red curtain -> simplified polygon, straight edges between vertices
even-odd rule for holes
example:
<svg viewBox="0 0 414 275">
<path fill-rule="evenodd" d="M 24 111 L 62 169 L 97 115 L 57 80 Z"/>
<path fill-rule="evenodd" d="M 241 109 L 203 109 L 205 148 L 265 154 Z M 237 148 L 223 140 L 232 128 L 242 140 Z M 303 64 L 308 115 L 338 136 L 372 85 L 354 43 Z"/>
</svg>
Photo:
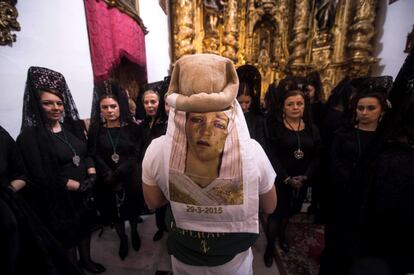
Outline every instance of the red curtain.
<svg viewBox="0 0 414 275">
<path fill-rule="evenodd" d="M 135 20 L 126 14 L 121 12 L 116 8 L 112 8 L 102 1 L 96 0 L 84 0 L 88 28 L 89 40 L 94 78 L 95 81 L 107 79 L 110 76 L 112 68 L 118 64 L 123 57 L 145 69 L 144 73 L 146 74 L 146 62 L 145 41 L 144 32 Z M 145 74 L 144 79 L 147 79 Z"/>
</svg>

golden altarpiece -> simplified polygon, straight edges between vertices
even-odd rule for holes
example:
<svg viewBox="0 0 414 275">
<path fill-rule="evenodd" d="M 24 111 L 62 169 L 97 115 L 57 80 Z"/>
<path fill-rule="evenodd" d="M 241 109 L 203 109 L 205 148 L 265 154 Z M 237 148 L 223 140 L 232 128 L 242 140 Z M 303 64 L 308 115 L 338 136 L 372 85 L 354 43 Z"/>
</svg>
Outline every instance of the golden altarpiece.
<svg viewBox="0 0 414 275">
<path fill-rule="evenodd" d="M 269 84 L 276 82 L 288 75 L 304 76 L 311 71 L 316 70 L 320 72 L 326 98 L 333 87 L 346 75 L 353 77 L 369 75 L 372 65 L 377 61 L 373 56 L 373 37 L 375 33 L 375 23 L 377 0 L 170 0 L 170 12 L 172 39 L 172 57 L 173 61 L 186 54 L 201 53 L 215 53 L 232 59 L 238 67 L 245 64 L 257 66 L 262 76 L 262 99 Z"/>
</svg>

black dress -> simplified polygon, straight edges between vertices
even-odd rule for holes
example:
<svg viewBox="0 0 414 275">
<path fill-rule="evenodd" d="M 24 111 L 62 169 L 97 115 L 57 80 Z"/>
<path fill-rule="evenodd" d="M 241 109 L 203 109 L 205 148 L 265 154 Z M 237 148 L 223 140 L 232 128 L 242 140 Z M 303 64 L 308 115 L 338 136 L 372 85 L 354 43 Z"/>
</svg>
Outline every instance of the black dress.
<svg viewBox="0 0 414 275">
<path fill-rule="evenodd" d="M 276 181 L 276 186 L 278 197 L 278 202 L 277 207 L 273 215 L 282 218 L 286 218 L 300 211 L 304 199 L 306 195 L 307 185 L 302 186 L 298 191 L 284 182 L 286 178 L 300 175 L 304 175 L 308 177 L 308 182 L 312 180 L 312 177 L 319 162 L 320 140 L 319 133 L 316 126 L 307 126 L 302 130 L 297 132 L 286 128 L 283 123 L 279 122 L 274 125 L 267 125 L 270 134 L 269 138 L 268 147 L 269 158 L 277 174 Z M 301 146 L 300 147 L 304 154 L 303 159 L 296 159 L 293 152 L 298 149 L 298 134 Z"/>
<path fill-rule="evenodd" d="M 141 133 L 139 127 L 135 124 L 131 124 L 115 128 L 106 128 L 102 127 L 97 138 L 96 151 L 94 157 L 98 174 L 98 179 L 96 187 L 97 191 L 97 202 L 102 215 L 103 221 L 106 224 L 127 220 L 139 217 L 141 205 L 140 197 L 141 181 L 141 173 L 139 167 L 139 163 L 141 140 Z M 112 144 L 116 145 L 116 152 L 119 156 L 119 161 L 116 163 L 112 158 L 114 151 Z M 108 182 L 108 176 L 112 178 Z"/>
<path fill-rule="evenodd" d="M 28 171 L 29 183 L 26 187 L 22 189 L 22 193 L 32 205 L 42 220 L 56 237 L 63 243 L 66 248 L 70 248 L 76 245 L 81 239 L 89 234 L 96 222 L 95 216 L 95 212 L 84 205 L 83 200 L 85 194 L 74 191 L 67 190 L 66 185 L 69 178 L 81 182 L 87 178 L 87 169 L 94 166 L 92 158 L 88 157 L 86 143 L 68 131 L 66 130 L 56 133 L 46 133 L 41 129 L 34 127 L 29 127 L 22 132 L 17 139 L 17 143 L 21 151 Z M 72 147 L 80 158 L 79 166 L 74 165 L 72 158 L 74 154 L 67 144 L 62 140 L 65 140 L 65 135 L 68 142 Z M 43 152 L 46 145 L 51 153 L 50 155 Z"/>
<path fill-rule="evenodd" d="M 4 186 L 8 186 L 11 181 L 18 179 L 22 180 L 27 181 L 26 172 L 23 160 L 20 151 L 12 137 L 0 126 L 0 180 L 0 185 Z"/>
<path fill-rule="evenodd" d="M 329 201 L 329 208 L 328 219 L 325 228 L 325 247 L 322 255 L 321 264 L 321 274 L 337 274 L 334 272 L 344 272 L 339 274 L 344 274 L 351 263 L 352 255 L 356 248 L 357 244 L 353 233 L 350 232 L 352 224 L 351 220 L 358 219 L 358 217 L 352 216 L 350 206 L 357 203 L 351 196 L 350 189 L 356 187 L 352 181 L 355 168 L 369 147 L 376 135 L 376 131 L 366 131 L 360 130 L 351 125 L 341 127 L 335 132 L 330 153 L 331 158 L 330 173 L 330 181 L 332 186 Z M 363 193 L 360 185 L 357 192 L 353 191 L 353 193 Z"/>
<path fill-rule="evenodd" d="M 346 127 L 342 127 L 335 132 L 335 136 L 332 143 L 331 152 L 331 179 L 334 183 L 338 194 L 344 194 L 355 166 L 374 138 L 377 133 L 374 131 L 363 131 L 351 126 Z"/>
<path fill-rule="evenodd" d="M 0 189 L 0 265 L 2 274 L 7 274 L 20 275 L 29 274 L 35 271 L 38 273 L 48 275 L 67 274 L 73 275 L 78 273 L 66 257 L 66 251 L 41 223 L 36 215 L 19 194 L 14 192 L 7 187 L 12 180 L 18 179 L 27 181 L 24 164 L 19 150 L 15 142 L 9 134 L 0 126 L 0 176 L 1 180 Z"/>
<path fill-rule="evenodd" d="M 382 259 L 390 268 L 393 274 L 405 274 L 414 272 L 414 233 L 414 152 L 414 148 L 407 144 L 396 142 L 387 142 L 380 153 L 369 165 L 370 173 L 357 173 L 355 183 L 351 191 L 352 197 L 357 199 L 347 203 L 352 204 L 353 220 L 350 227 L 359 233 L 353 236 L 359 238 L 357 254 L 361 260 L 368 257 Z"/>
</svg>

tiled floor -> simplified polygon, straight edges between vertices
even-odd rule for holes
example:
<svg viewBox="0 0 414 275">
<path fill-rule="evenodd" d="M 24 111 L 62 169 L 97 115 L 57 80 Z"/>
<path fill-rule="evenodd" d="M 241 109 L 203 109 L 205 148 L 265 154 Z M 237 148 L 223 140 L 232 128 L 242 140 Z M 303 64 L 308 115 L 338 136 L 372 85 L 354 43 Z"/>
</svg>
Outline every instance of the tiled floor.
<svg viewBox="0 0 414 275">
<path fill-rule="evenodd" d="M 166 240 L 167 236 L 165 233 L 163 239 L 157 242 L 153 242 L 152 237 L 156 231 L 155 220 L 155 215 L 143 216 L 144 222 L 139 225 L 139 231 L 142 242 L 141 249 L 137 252 L 130 247 L 128 257 L 123 261 L 119 259 L 118 252 L 119 241 L 115 231 L 109 227 L 105 228 L 101 237 L 98 231 L 94 233 L 91 246 L 92 252 L 92 258 L 96 261 L 103 264 L 107 270 L 103 275 L 154 275 L 157 270 L 170 271 L 171 269 L 170 257 L 167 252 L 166 245 Z M 269 274 L 276 275 L 280 275 L 274 263 L 271 268 L 264 267 L 263 256 L 266 241 L 262 232 L 258 241 L 252 248 L 254 256 L 253 269 L 255 275 Z"/>
</svg>

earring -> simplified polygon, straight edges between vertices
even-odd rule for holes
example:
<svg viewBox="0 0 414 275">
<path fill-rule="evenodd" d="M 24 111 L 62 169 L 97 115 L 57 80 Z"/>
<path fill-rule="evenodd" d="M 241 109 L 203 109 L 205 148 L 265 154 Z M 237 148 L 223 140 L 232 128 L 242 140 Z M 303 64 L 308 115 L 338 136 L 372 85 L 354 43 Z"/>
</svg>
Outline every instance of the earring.
<svg viewBox="0 0 414 275">
<path fill-rule="evenodd" d="M 378 119 L 378 122 L 381 122 L 383 118 L 383 114 L 385 113 L 381 113 L 381 114 Z"/>
<path fill-rule="evenodd" d="M 101 122 L 104 123 L 106 122 L 104 117 L 101 112 L 100 116 Z"/>
<path fill-rule="evenodd" d="M 59 122 L 62 124 L 64 121 L 65 116 L 65 112 L 62 112 L 62 116 L 60 117 Z"/>
</svg>

